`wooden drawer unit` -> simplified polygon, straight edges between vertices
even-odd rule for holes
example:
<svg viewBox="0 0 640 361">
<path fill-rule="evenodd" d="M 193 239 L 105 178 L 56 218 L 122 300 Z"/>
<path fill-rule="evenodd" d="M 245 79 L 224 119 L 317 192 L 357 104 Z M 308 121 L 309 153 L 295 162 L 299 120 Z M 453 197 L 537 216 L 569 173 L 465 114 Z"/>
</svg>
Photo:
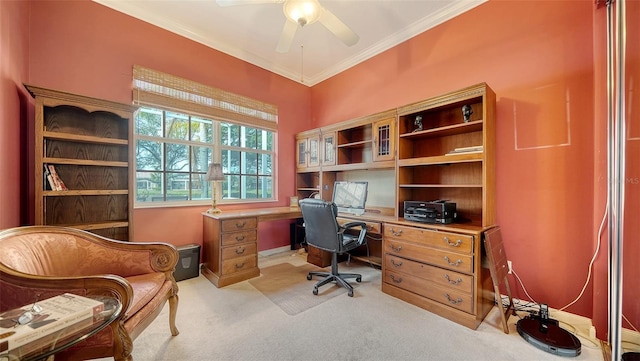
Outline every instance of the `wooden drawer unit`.
<svg viewBox="0 0 640 361">
<path fill-rule="evenodd" d="M 385 270 L 412 275 L 419 278 L 429 280 L 435 284 L 454 289 L 458 292 L 464 292 L 471 295 L 473 289 L 473 276 L 456 272 L 449 270 L 410 260 L 399 257 L 395 257 L 388 254 L 385 258 Z"/>
<path fill-rule="evenodd" d="M 222 274 L 226 276 L 232 275 L 232 274 L 245 271 L 250 270 L 257 267 L 257 257 L 254 253 L 254 255 L 249 255 L 238 258 L 225 259 L 222 263 Z"/>
<path fill-rule="evenodd" d="M 221 235 L 222 239 L 222 245 L 225 246 L 237 245 L 238 244 L 250 242 L 256 242 L 257 238 L 257 229 L 252 229 L 254 230 L 250 230 L 238 232 L 224 233 Z"/>
<path fill-rule="evenodd" d="M 473 329 L 476 329 L 493 306 L 493 301 L 489 271 L 481 268 L 481 237 L 483 229 L 471 227 L 460 227 L 413 223 L 401 220 L 396 223 L 386 222 L 383 226 L 383 277 L 382 288 L 383 292 L 399 298 Z"/>
<path fill-rule="evenodd" d="M 244 230 L 253 230 L 257 229 L 257 218 L 254 217 L 250 218 L 240 218 L 229 220 L 225 220 L 221 222 L 222 226 L 222 232 L 232 232 Z"/>
<path fill-rule="evenodd" d="M 452 287 L 443 287 L 434 283 L 429 280 L 423 279 L 410 274 L 406 274 L 387 270 L 384 273 L 384 282 L 389 283 L 406 290 L 456 309 L 469 313 L 473 312 L 474 305 L 472 301 L 472 295 Z"/>
<path fill-rule="evenodd" d="M 202 274 L 218 287 L 221 287 L 259 276 L 257 249 L 257 231 L 258 219 L 254 217 L 242 217 L 232 218 L 223 214 L 207 215 L 203 219 L 203 259 Z"/>
<path fill-rule="evenodd" d="M 231 260 L 237 258 L 249 256 L 253 256 L 257 254 L 257 245 L 255 242 L 249 243 L 236 245 L 224 247 L 222 249 L 222 256 L 223 262 L 227 260 Z"/>
<path fill-rule="evenodd" d="M 434 248 L 426 247 L 416 243 L 402 241 L 394 239 L 385 240 L 384 252 L 388 254 L 415 260 L 421 262 L 455 270 L 460 272 L 473 273 L 473 256 L 471 255 L 449 252 Z"/>
<path fill-rule="evenodd" d="M 310 245 L 308 245 L 307 248 L 308 253 L 307 256 L 307 262 L 315 265 L 322 268 L 326 267 L 331 265 L 332 253 L 327 251 L 325 251 Z"/>
<path fill-rule="evenodd" d="M 411 227 L 399 225 L 387 224 L 385 227 L 385 238 L 393 238 L 399 240 L 409 240 L 412 242 L 431 247 L 459 253 L 471 254 L 473 249 L 473 236 L 442 231 Z"/>
</svg>

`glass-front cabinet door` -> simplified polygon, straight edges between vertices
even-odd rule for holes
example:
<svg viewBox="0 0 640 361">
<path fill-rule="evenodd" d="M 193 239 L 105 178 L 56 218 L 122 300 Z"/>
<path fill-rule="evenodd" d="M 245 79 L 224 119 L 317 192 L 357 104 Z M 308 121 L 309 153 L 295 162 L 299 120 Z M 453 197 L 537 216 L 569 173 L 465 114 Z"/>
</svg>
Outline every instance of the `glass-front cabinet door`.
<svg viewBox="0 0 640 361">
<path fill-rule="evenodd" d="M 307 165 L 308 167 L 312 167 L 319 166 L 320 162 L 320 148 L 319 137 L 308 138 L 308 161 Z"/>
<path fill-rule="evenodd" d="M 317 167 L 320 163 L 320 139 L 317 131 L 311 134 L 299 134 L 296 143 L 296 164 L 298 169 L 310 167 Z"/>
<path fill-rule="evenodd" d="M 296 144 L 296 158 L 297 168 L 302 168 L 306 167 L 307 161 L 307 139 L 305 138 L 303 139 L 298 139 Z"/>
<path fill-rule="evenodd" d="M 394 140 L 395 118 L 389 118 L 378 121 L 373 124 L 374 148 L 373 161 L 385 161 L 394 159 L 394 150 L 395 144 Z"/>
<path fill-rule="evenodd" d="M 335 151 L 336 147 L 335 140 L 336 140 L 336 136 L 335 132 L 331 132 L 322 135 L 322 165 L 326 166 L 327 165 L 336 165 L 336 155 Z"/>
</svg>

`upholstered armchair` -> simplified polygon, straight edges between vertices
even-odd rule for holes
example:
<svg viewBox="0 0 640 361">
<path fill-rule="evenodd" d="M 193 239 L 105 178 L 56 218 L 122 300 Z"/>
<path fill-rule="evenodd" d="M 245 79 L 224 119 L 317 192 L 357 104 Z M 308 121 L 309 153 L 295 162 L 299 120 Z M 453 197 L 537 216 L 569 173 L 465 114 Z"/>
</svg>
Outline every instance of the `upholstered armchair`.
<svg viewBox="0 0 640 361">
<path fill-rule="evenodd" d="M 168 299 L 169 302 L 169 325 L 172 336 L 179 334 L 175 322 L 178 303 L 178 288 L 173 274 L 178 258 L 178 252 L 174 246 L 162 243 L 143 243 L 116 241 L 85 231 L 71 228 L 48 226 L 30 226 L 0 230 L 0 312 L 32 303 L 36 297 L 43 299 L 67 292 L 87 296 L 107 295 L 119 299 L 125 311 L 108 327 L 77 345 L 56 355 L 56 359 L 78 360 L 113 356 L 115 360 L 132 360 L 133 341 L 158 315 Z"/>
</svg>

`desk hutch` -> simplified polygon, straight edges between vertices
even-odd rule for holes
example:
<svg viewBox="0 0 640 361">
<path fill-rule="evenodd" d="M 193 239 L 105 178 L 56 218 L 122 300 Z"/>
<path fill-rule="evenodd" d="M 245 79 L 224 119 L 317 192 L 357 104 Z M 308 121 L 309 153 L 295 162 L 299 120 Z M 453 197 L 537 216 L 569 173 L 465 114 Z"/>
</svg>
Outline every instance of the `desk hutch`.
<svg viewBox="0 0 640 361">
<path fill-rule="evenodd" d="M 355 219 L 367 222 L 369 252 L 357 252 L 352 256 L 379 266 L 382 272 L 382 291 L 473 329 L 477 328 L 494 304 L 493 289 L 489 269 L 483 266 L 483 233 L 495 225 L 495 94 L 486 84 L 482 83 L 470 87 L 386 111 L 299 133 L 296 137 L 296 195 L 300 198 L 316 196 L 326 200 L 331 200 L 334 181 L 344 179 L 351 172 L 384 171 L 392 175 L 395 183 L 383 188 L 395 193 L 394 204 L 368 205 L 363 216 L 340 215 L 339 222 L 347 222 Z M 204 243 L 203 274 L 219 287 L 260 275 L 257 265 L 257 223 L 261 220 L 301 217 L 299 209 L 280 207 L 272 209 L 204 215 Z M 457 219 L 451 224 L 421 223 L 404 219 L 404 201 L 444 200 L 456 203 Z M 308 261 L 323 267 L 327 265 L 321 251 L 310 248 Z M 462 105 L 472 108 L 471 116 L 464 119 Z"/>
<path fill-rule="evenodd" d="M 494 300 L 489 270 L 482 266 L 482 234 L 495 225 L 495 94 L 485 83 L 476 85 L 376 114 L 307 131 L 298 135 L 297 196 L 302 198 L 317 194 L 330 201 L 334 182 L 353 170 L 386 169 L 395 174 L 395 204 L 391 207 L 368 207 L 363 217 L 341 216 L 343 223 L 355 218 L 366 221 L 371 235 L 369 255 L 355 255 L 381 267 L 383 275 L 382 291 L 471 328 L 476 329 L 493 306 Z M 443 200 L 456 203 L 458 217 L 453 224 L 431 224 L 404 220 L 404 201 Z M 464 119 L 462 105 L 471 106 L 471 117 Z M 299 161 L 311 158 L 312 162 Z"/>
</svg>

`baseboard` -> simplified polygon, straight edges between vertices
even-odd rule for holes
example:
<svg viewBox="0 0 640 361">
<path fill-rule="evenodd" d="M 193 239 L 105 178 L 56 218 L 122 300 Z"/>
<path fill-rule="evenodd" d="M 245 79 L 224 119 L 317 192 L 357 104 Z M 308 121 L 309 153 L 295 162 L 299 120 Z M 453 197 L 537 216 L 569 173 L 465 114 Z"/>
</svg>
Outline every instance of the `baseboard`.
<svg viewBox="0 0 640 361">
<path fill-rule="evenodd" d="M 640 349 L 640 332 L 625 328 L 623 328 L 621 334 L 621 339 L 622 339 L 621 343 L 623 352 L 638 352 Z"/>
<path fill-rule="evenodd" d="M 258 252 L 259 257 L 265 257 L 280 253 L 286 252 L 291 250 L 291 248 L 289 245 L 285 246 L 266 250 Z"/>
<path fill-rule="evenodd" d="M 590 340 L 597 344 L 596 331 L 590 318 L 555 309 L 549 307 L 549 317 L 560 322 L 560 326 L 577 335 Z M 516 306 L 530 303 L 529 301 L 513 298 L 513 301 Z M 531 310 L 537 311 L 538 307 L 532 307 Z M 503 299 L 505 299 L 507 295 L 502 295 Z M 518 312 L 524 312 L 523 310 Z"/>
</svg>

